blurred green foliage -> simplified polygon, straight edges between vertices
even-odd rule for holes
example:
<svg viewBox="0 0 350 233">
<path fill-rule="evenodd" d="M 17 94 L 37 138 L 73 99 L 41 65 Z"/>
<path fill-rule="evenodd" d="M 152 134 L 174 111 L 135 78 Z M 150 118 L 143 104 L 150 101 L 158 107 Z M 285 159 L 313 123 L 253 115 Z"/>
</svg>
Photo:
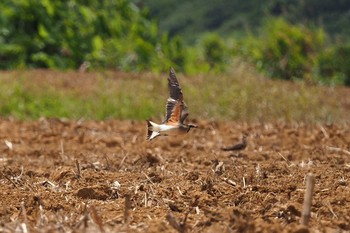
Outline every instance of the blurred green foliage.
<svg viewBox="0 0 350 233">
<path fill-rule="evenodd" d="M 255 63 L 258 69 L 264 72 L 267 76 L 277 78 L 289 80 L 294 79 L 302 79 L 310 76 L 316 63 L 316 54 L 324 47 L 325 34 L 323 30 L 318 30 L 312 31 L 302 26 L 291 25 L 282 18 L 277 18 L 279 19 L 268 20 L 262 29 L 262 35 L 259 37 L 250 37 L 248 41 L 244 39 L 238 43 L 237 53 L 245 57 Z"/>
<path fill-rule="evenodd" d="M 350 43 L 340 43 L 342 44 L 337 44 L 321 52 L 318 58 L 318 65 L 319 71 L 318 78 L 319 76 L 319 81 L 328 84 L 333 84 L 331 83 L 340 84 L 344 84 L 350 87 Z"/>
<path fill-rule="evenodd" d="M 347 70 L 346 60 L 350 59 L 342 52 L 341 64 L 333 64 L 331 77 L 324 70 L 329 68 L 329 64 L 325 60 L 336 61 L 336 47 L 344 47 L 349 41 L 350 29 L 349 25 L 350 21 L 350 2 L 341 0 L 325 0 L 321 1 L 313 0 L 302 1 L 284 0 L 272 0 L 262 3 L 258 0 L 248 0 L 244 1 L 236 0 L 227 1 L 223 0 L 212 1 L 206 0 L 131 0 L 141 7 L 148 7 L 152 16 L 159 20 L 159 27 L 161 32 L 167 31 L 171 35 L 179 35 L 192 44 L 203 40 L 198 37 L 207 37 L 207 32 L 216 33 L 223 38 L 230 38 L 225 40 L 226 49 L 230 50 L 232 45 L 237 45 L 241 48 L 234 48 L 233 55 L 253 56 L 248 59 L 255 64 L 257 68 L 269 77 L 291 79 L 306 79 L 315 83 L 336 84 L 348 84 L 349 75 Z M 205 57 L 205 52 L 207 48 L 199 47 L 200 52 L 197 56 L 202 60 L 196 61 L 195 66 L 202 65 L 210 57 Z M 227 68 L 231 65 L 226 56 L 224 64 L 215 63 L 215 67 L 222 66 Z M 206 70 L 200 70 L 206 72 L 208 64 L 205 64 Z M 284 66 L 288 70 L 283 70 Z M 272 60 L 268 60 L 271 56 Z"/>
<path fill-rule="evenodd" d="M 183 49 L 181 38 L 171 39 L 164 34 L 160 41 L 157 23 L 147 18 L 147 10 L 141 11 L 127 0 L 105 1 L 92 0 L 86 1 L 76 0 L 51 1 L 47 0 L 2 0 L 0 4 L 0 69 L 10 69 L 34 67 L 56 68 L 60 69 L 77 68 L 86 61 L 95 67 L 124 69 L 122 70 L 167 69 L 171 65 L 181 64 Z"/>
<path fill-rule="evenodd" d="M 246 36 L 230 37 L 225 38 L 214 32 L 198 35 L 197 43 L 189 44 L 180 36 L 173 31 L 160 33 L 158 23 L 150 18 L 148 8 L 139 8 L 128 0 L 103 1 L 93 0 L 84 1 L 80 0 L 64 0 L 60 1 L 38 0 L 1 0 L 0 5 L 0 69 L 42 68 L 63 69 L 77 69 L 83 65 L 90 65 L 91 69 L 117 69 L 127 71 L 137 71 L 148 70 L 156 72 L 167 71 L 171 65 L 178 71 L 190 74 L 213 72 L 217 73 L 229 71 L 234 61 L 241 58 L 255 65 L 256 69 L 260 71 L 269 77 L 290 80 L 298 79 L 327 84 L 343 84 L 350 85 L 350 46 L 346 43 L 330 44 L 332 40 L 322 28 L 313 28 L 291 23 L 285 19 L 272 17 L 265 21 L 258 32 L 251 33 L 246 29 Z M 228 10 L 232 3 L 228 7 L 223 3 L 227 1 L 220 0 L 215 7 L 210 10 L 210 15 L 217 15 L 212 19 L 207 18 L 203 21 L 207 29 L 219 27 L 224 18 L 230 15 Z M 271 3 L 266 6 L 272 12 L 277 11 L 276 5 Z M 242 8 L 251 8 L 254 1 L 248 1 Z M 196 5 L 201 10 L 198 0 L 184 5 Z M 199 10 L 192 15 L 205 14 Z M 294 9 L 291 4 L 287 9 Z M 222 11 L 223 16 L 216 14 Z M 312 14 L 306 10 L 306 14 Z"/>
<path fill-rule="evenodd" d="M 149 8 L 151 16 L 159 20 L 159 27 L 161 32 L 168 32 L 172 35 L 180 35 L 189 41 L 193 42 L 197 39 L 199 35 L 209 31 L 218 33 L 222 36 L 229 37 L 227 36 L 244 37 L 249 32 L 257 33 L 263 24 L 266 18 L 275 17 L 282 17 L 295 24 L 303 24 L 309 27 L 323 27 L 325 31 L 334 37 L 341 37 L 348 38 L 350 35 L 350 27 L 348 27 L 350 20 L 350 1 L 342 0 L 271 0 L 262 2 L 259 0 L 218 0 L 214 1 L 206 0 L 131 0 L 140 6 Z"/>
<path fill-rule="evenodd" d="M 224 41 L 219 35 L 214 33 L 209 33 L 211 34 L 204 35 L 202 41 L 202 45 L 204 53 L 204 57 L 205 61 L 209 64 L 210 68 L 211 69 L 215 69 L 221 72 L 224 68 L 225 62 L 227 58 L 227 49 Z"/>
<path fill-rule="evenodd" d="M 267 21 L 262 28 L 262 31 L 258 37 L 252 36 L 237 41 L 232 52 L 255 65 L 255 67 L 269 77 L 288 80 L 292 80 L 299 79 L 314 83 L 332 85 L 346 85 L 350 86 L 350 43 L 341 42 L 334 44 L 329 42 L 331 40 L 324 30 L 317 28 L 312 30 L 302 25 L 294 25 L 281 18 L 274 18 Z"/>
</svg>

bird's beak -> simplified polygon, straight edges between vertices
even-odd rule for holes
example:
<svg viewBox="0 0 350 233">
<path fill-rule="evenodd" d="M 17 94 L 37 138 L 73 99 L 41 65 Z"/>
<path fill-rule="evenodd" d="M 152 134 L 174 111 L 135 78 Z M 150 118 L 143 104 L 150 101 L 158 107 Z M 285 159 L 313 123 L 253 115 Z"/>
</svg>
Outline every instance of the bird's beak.
<svg viewBox="0 0 350 233">
<path fill-rule="evenodd" d="M 191 128 L 198 128 L 198 126 L 197 125 L 189 124 L 188 123 L 188 127 L 187 132 L 189 132 Z"/>
</svg>

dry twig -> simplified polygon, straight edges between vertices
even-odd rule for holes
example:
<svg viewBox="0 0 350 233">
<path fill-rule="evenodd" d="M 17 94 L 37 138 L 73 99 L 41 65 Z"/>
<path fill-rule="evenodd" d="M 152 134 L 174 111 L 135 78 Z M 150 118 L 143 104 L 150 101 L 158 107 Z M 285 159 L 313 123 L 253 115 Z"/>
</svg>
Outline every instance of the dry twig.
<svg viewBox="0 0 350 233">
<path fill-rule="evenodd" d="M 81 178 L 81 172 L 80 165 L 78 160 L 75 160 L 75 165 L 77 168 L 77 173 L 76 174 L 78 179 Z"/>
<path fill-rule="evenodd" d="M 125 155 L 120 162 L 119 167 L 120 170 L 122 168 L 126 158 L 127 158 L 127 155 Z"/>
<path fill-rule="evenodd" d="M 319 127 L 325 138 L 328 139 L 329 137 L 329 135 L 325 129 L 320 123 L 319 126 Z"/>
<path fill-rule="evenodd" d="M 350 155 L 350 151 L 349 151 L 345 149 L 335 147 L 327 146 L 326 147 L 327 149 L 331 151 L 340 152 L 344 153 L 348 155 Z"/>
<path fill-rule="evenodd" d="M 334 212 L 330 202 L 328 200 L 324 202 L 324 203 L 333 215 L 333 217 L 337 219 L 338 217 L 335 212 Z"/>
<path fill-rule="evenodd" d="M 308 174 L 307 178 L 306 189 L 305 193 L 303 209 L 301 221 L 301 224 L 307 227 L 310 219 L 311 208 L 312 202 L 312 198 L 315 182 L 315 178 L 313 174 Z"/>
<path fill-rule="evenodd" d="M 285 160 L 288 166 L 292 163 L 281 153 L 279 151 L 278 153 L 282 158 L 283 159 Z"/>
<path fill-rule="evenodd" d="M 98 214 L 94 206 L 91 206 L 90 209 L 91 214 L 90 212 L 90 214 L 92 219 L 95 223 L 96 224 L 98 225 L 100 232 L 103 232 L 101 233 L 105 232 L 104 228 L 103 227 L 102 219 L 101 218 Z"/>
<path fill-rule="evenodd" d="M 23 233 L 27 233 L 28 232 L 27 225 L 27 215 L 24 203 L 23 201 L 21 204 L 21 210 L 23 217 L 23 221 L 20 225 L 21 230 Z"/>
<path fill-rule="evenodd" d="M 78 160 L 76 160 L 76 165 L 77 171 L 76 175 L 78 179 L 81 178 L 81 168 Z"/>
<path fill-rule="evenodd" d="M 166 216 L 166 218 L 171 226 L 175 229 L 180 233 L 184 233 L 186 232 L 185 227 L 185 223 L 183 224 L 179 223 L 176 218 L 172 213 L 168 213 Z M 187 218 L 188 213 L 185 217 L 185 222 Z"/>
<path fill-rule="evenodd" d="M 17 185 L 12 179 L 2 172 L 2 174 L 8 181 L 14 185 L 14 187 L 17 187 Z"/>
<path fill-rule="evenodd" d="M 131 208 L 131 203 L 130 196 L 128 193 L 125 197 L 125 201 L 124 214 L 124 223 L 127 224 L 129 220 L 129 211 Z"/>
<path fill-rule="evenodd" d="M 88 227 L 89 214 L 88 211 L 87 206 L 85 203 L 84 209 L 84 213 L 83 220 L 82 220 L 84 224 L 84 228 L 87 229 Z"/>
</svg>

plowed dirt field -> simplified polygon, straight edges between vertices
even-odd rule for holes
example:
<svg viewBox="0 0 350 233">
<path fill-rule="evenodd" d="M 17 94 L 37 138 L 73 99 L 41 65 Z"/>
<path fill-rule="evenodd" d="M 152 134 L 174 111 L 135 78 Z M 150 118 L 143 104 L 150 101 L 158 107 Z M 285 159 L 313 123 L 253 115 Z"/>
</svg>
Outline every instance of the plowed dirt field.
<svg viewBox="0 0 350 233">
<path fill-rule="evenodd" d="M 249 124 L 234 122 L 195 122 L 200 126 L 183 137 L 161 137 L 150 142 L 146 142 L 146 122 L 120 121 L 73 121 L 45 118 L 35 121 L 20 121 L 9 119 L 0 119 L 0 232 L 176 232 L 176 224 L 179 232 L 309 232 L 350 232 L 350 125 L 309 125 L 294 123 Z M 315 184 L 309 229 L 300 226 L 305 189 L 305 178 L 309 172 L 315 175 Z M 220 148 L 239 142 L 243 133 L 249 134 L 247 149 L 237 152 L 225 152 Z"/>
</svg>

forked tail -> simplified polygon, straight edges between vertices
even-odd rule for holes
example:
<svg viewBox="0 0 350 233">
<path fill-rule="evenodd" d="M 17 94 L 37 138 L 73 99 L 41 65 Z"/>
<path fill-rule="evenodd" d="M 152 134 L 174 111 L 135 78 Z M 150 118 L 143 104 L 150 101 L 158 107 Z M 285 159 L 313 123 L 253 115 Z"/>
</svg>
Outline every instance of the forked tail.
<svg viewBox="0 0 350 233">
<path fill-rule="evenodd" d="M 147 120 L 147 140 L 151 141 L 151 140 L 160 135 L 160 133 L 156 131 L 152 131 L 154 130 L 154 126 L 157 126 L 157 124 L 149 120 Z"/>
</svg>

